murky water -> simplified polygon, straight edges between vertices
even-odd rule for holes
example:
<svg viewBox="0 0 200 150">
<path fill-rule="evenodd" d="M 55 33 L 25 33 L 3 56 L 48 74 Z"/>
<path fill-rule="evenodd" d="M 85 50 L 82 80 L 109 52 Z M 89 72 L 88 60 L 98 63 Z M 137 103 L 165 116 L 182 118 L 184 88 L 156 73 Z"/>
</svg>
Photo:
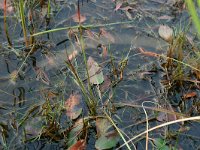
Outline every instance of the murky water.
<svg viewBox="0 0 200 150">
<path fill-rule="evenodd" d="M 41 132 L 42 124 L 46 122 L 43 117 L 39 117 L 43 109 L 42 105 L 46 102 L 46 94 L 52 92 L 57 95 L 52 99 L 57 105 L 62 105 L 64 100 L 69 96 L 72 91 L 77 91 L 77 87 L 70 76 L 70 72 L 66 66 L 67 53 L 71 54 L 74 50 L 78 50 L 77 62 L 77 66 L 82 78 L 85 78 L 84 62 L 81 62 L 81 51 L 74 41 L 68 41 L 69 30 L 64 30 L 47 34 L 36 36 L 36 40 L 41 43 L 39 47 L 35 52 L 28 57 L 19 57 L 15 55 L 19 53 L 24 53 L 23 37 L 23 33 L 17 18 L 8 18 L 8 26 L 10 38 L 13 43 L 14 50 L 9 49 L 4 30 L 2 18 L 0 22 L 1 27 L 0 72 L 0 126 L 1 132 L 0 147 L 6 146 L 9 149 L 16 149 L 20 148 L 29 149 L 62 149 L 64 144 L 64 139 L 56 142 L 37 137 L 32 143 L 24 142 L 25 129 L 31 132 L 30 135 L 36 135 Z M 109 49 L 109 53 L 113 55 L 116 65 L 128 54 L 128 64 L 124 72 L 124 79 L 116 87 L 113 92 L 113 103 L 125 102 L 123 103 L 132 103 L 140 105 L 145 101 L 147 106 L 151 103 L 161 103 L 165 98 L 165 88 L 160 82 L 165 74 L 160 64 L 160 60 L 156 58 L 142 55 L 137 48 L 142 47 L 147 50 L 161 54 L 166 54 L 168 44 L 160 38 L 157 31 L 160 24 L 168 24 L 171 26 L 177 26 L 183 22 L 180 18 L 188 19 L 188 14 L 184 11 L 180 12 L 173 7 L 170 1 L 164 4 L 164 0 L 160 1 L 153 0 L 151 1 L 129 1 L 123 7 L 130 10 L 126 12 L 120 9 L 116 11 L 114 2 L 110 0 L 100 1 L 89 1 L 88 4 L 85 0 L 81 6 L 81 14 L 85 15 L 86 21 L 82 25 L 87 25 L 92 24 L 96 25 L 101 24 L 107 24 L 117 22 L 124 22 L 100 28 L 91 27 L 91 31 L 98 35 L 102 28 L 108 33 L 107 39 L 92 40 L 87 34 L 84 35 L 87 57 L 92 56 L 99 64 L 104 62 L 100 55 L 98 48 L 99 44 L 106 45 Z M 34 23 L 36 32 L 67 26 L 73 26 L 78 24 L 73 21 L 73 16 L 76 12 L 77 4 L 73 1 L 64 2 L 59 0 L 52 3 L 50 23 L 46 27 L 45 17 L 41 15 L 40 6 L 36 6 L 35 18 Z M 121 124 L 118 124 L 130 138 L 140 131 L 145 129 L 145 122 L 134 126 L 138 121 L 145 120 L 144 113 L 133 108 L 127 108 L 116 111 L 118 118 L 114 116 L 116 120 L 120 118 Z M 178 147 L 185 149 L 190 149 L 192 144 L 194 150 L 199 145 L 194 143 L 199 140 L 199 136 L 194 134 L 196 130 L 185 134 L 195 135 L 193 140 L 183 134 L 178 136 L 176 140 L 168 142 L 173 145 L 176 141 L 179 141 Z M 15 81 L 11 80 L 13 71 L 19 71 L 19 75 Z M 145 144 L 145 138 L 142 142 L 136 145 L 138 149 L 143 149 Z M 65 126 L 68 122 L 64 122 L 65 117 L 61 114 L 61 126 Z M 159 19 L 157 18 L 164 15 L 169 15 L 173 19 Z M 94 149 L 94 142 L 90 140 L 88 149 Z M 109 74 L 109 67 L 105 67 L 103 70 L 105 74 Z M 49 79 L 40 78 L 41 72 L 46 75 Z M 41 69 L 40 74 L 35 70 L 36 66 Z M 157 121 L 150 122 L 150 126 L 156 125 Z M 152 132 L 152 138 L 157 137 L 159 133 L 155 132 L 155 136 Z M 195 128 L 199 129 L 199 124 L 195 123 Z M 132 23 L 124 23 L 133 19 Z M 16 16 L 17 14 L 11 13 L 10 16 Z M 153 113 L 149 112 L 151 117 Z M 106 94 L 103 99 L 107 98 Z M 35 121 L 37 125 L 33 125 Z M 121 145 L 124 142 L 120 141 Z"/>
</svg>

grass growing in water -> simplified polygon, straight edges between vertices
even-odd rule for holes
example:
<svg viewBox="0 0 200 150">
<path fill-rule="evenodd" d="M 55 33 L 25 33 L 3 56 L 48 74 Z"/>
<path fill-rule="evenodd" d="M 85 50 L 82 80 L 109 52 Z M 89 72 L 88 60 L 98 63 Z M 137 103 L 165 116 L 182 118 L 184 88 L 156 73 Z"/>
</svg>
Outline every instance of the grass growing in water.
<svg viewBox="0 0 200 150">
<path fill-rule="evenodd" d="M 118 88 L 119 82 L 112 82 L 108 89 L 107 88 L 108 93 L 101 93 L 99 86 L 91 83 L 92 77 L 89 72 L 90 70 L 87 64 L 87 54 L 84 34 L 90 28 L 95 28 L 97 31 L 99 27 L 104 27 L 116 25 L 120 25 L 134 22 L 135 20 L 96 25 L 82 25 L 80 22 L 80 10 L 79 12 L 79 20 L 78 25 L 55 29 L 33 34 L 34 37 L 39 39 L 42 34 L 69 29 L 78 29 L 77 32 L 72 33 L 76 37 L 76 41 L 79 45 L 81 50 L 77 59 L 72 59 L 73 55 L 67 53 L 66 62 L 68 69 L 65 73 L 64 83 L 69 76 L 70 82 L 76 83 L 76 89 L 80 89 L 83 95 L 83 99 L 87 109 L 77 108 L 81 100 L 79 100 L 75 92 L 71 92 L 72 94 L 65 104 L 65 94 L 61 93 L 59 98 L 59 91 L 55 94 L 54 92 L 48 93 L 45 90 L 45 95 L 41 99 L 43 100 L 39 105 L 33 106 L 28 109 L 23 117 L 17 117 L 20 124 L 19 127 L 24 127 L 31 117 L 40 116 L 44 121 L 42 128 L 34 138 L 28 139 L 29 134 L 25 129 L 24 134 L 26 135 L 25 142 L 29 141 L 33 142 L 37 139 L 49 139 L 52 141 L 62 141 L 66 147 L 64 148 L 73 148 L 79 146 L 85 146 L 90 135 L 90 130 L 94 129 L 95 136 L 93 137 L 96 141 L 96 146 L 100 149 L 104 149 L 100 146 L 112 145 L 105 148 L 111 148 L 116 146 L 120 136 L 121 138 L 120 143 L 124 142 L 128 150 L 135 146 L 134 143 L 128 143 L 134 139 L 130 137 L 131 135 L 126 133 L 124 128 L 120 126 L 124 118 L 120 121 L 120 116 L 117 111 L 121 109 L 117 105 L 112 103 L 115 102 L 115 95 L 118 95 L 118 91 L 116 92 L 114 87 Z M 185 55 L 183 48 L 186 41 L 186 37 L 184 33 L 180 33 L 175 37 L 173 42 L 169 47 L 168 55 L 144 52 L 142 54 L 153 54 L 152 56 L 157 58 L 159 57 L 163 58 L 167 62 L 164 67 L 168 76 L 167 81 L 171 84 L 169 88 L 178 87 L 174 85 L 178 82 L 182 85 L 185 75 L 189 78 L 191 74 L 185 74 L 187 70 L 196 70 L 198 75 L 199 68 L 197 64 L 190 63 Z M 106 74 L 108 75 L 114 74 L 115 78 L 126 79 L 126 72 L 127 62 L 131 58 L 128 54 L 126 58 L 116 62 L 114 56 L 108 59 L 111 64 L 110 72 Z M 154 131 L 148 126 L 151 126 L 151 119 L 156 119 L 156 115 L 148 116 L 149 112 L 145 111 L 147 117 L 137 126 L 144 127 L 143 123 L 146 123 L 146 131 L 141 134 L 134 132 L 134 135 L 141 138 L 135 143 L 144 139 L 143 135 L 146 134 L 146 149 L 148 149 L 149 144 L 148 140 L 155 141 L 151 136 L 150 131 Z M 140 107 L 145 109 L 149 108 L 154 112 L 163 112 L 168 115 L 182 116 L 185 117 L 184 112 L 180 112 L 178 113 L 172 110 L 166 110 L 166 108 L 159 108 L 159 106 L 154 107 L 150 107 L 139 105 Z M 61 90 L 68 90 L 68 95 L 70 90 L 69 88 L 71 85 L 69 84 L 62 86 Z M 68 118 L 63 123 L 60 118 L 64 116 L 66 117 L 66 107 L 67 109 L 67 113 L 70 117 Z M 53 84 L 49 84 L 51 89 L 56 90 L 55 81 Z M 50 10 L 50 1 L 48 1 L 48 11 L 47 15 L 49 18 Z M 73 110 L 78 114 L 78 118 L 74 117 Z M 81 73 L 79 65 L 85 66 Z M 101 128 L 99 128 L 104 125 L 106 125 L 106 131 Z M 24 61 L 22 67 L 20 67 L 19 71 L 23 71 Z M 44 51 L 44 56 L 48 55 L 48 51 Z M 26 53 L 26 59 L 27 61 L 30 55 Z M 33 56 L 39 51 L 35 51 L 35 53 L 29 54 Z M 163 123 L 162 127 L 168 125 L 167 123 Z M 34 43 L 32 48 L 38 45 Z M 194 57 L 191 59 L 199 59 L 198 57 Z M 45 67 L 43 73 L 45 79 Z M 148 71 L 147 74 L 151 74 L 151 71 Z M 104 69 L 102 65 L 100 71 Z M 70 41 L 74 40 L 68 37 Z M 199 118 L 190 118 L 194 120 Z M 175 120 L 169 123 L 175 123 Z M 42 48 L 38 48 L 38 50 L 42 50 Z M 72 117 L 76 119 L 69 119 Z M 86 75 L 86 81 L 84 78 Z M 120 107 L 126 107 L 125 105 Z M 102 125 L 101 122 L 105 122 Z M 81 65 L 80 61 L 83 62 Z M 8 143 L 4 145 L 9 145 Z M 139 74 L 140 72 L 135 73 Z M 179 118 L 178 122 L 180 122 Z"/>
</svg>

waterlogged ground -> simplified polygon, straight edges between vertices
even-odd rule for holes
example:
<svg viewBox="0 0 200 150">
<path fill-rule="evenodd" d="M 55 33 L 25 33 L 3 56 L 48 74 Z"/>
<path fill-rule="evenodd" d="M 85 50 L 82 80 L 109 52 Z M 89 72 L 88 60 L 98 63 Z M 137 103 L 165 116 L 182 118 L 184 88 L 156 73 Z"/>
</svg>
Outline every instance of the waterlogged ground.
<svg viewBox="0 0 200 150">
<path fill-rule="evenodd" d="M 128 0 L 123 2 L 110 0 L 97 1 L 93 0 L 80 2 L 81 22 L 83 26 L 92 25 L 83 33 L 83 37 L 87 58 L 92 57 L 99 65 L 104 75 L 104 82 L 98 86 L 94 85 L 94 92 L 98 98 L 97 116 L 106 117 L 101 111 L 105 108 L 116 125 L 122 132 L 127 141 L 145 130 L 147 119 L 150 128 L 168 121 L 180 120 L 184 115 L 189 117 L 199 115 L 199 84 L 196 72 L 184 66 L 183 71 L 189 76 L 180 79 L 182 84 L 178 84 L 179 78 L 171 78 L 171 73 L 165 64 L 167 63 L 166 57 L 160 57 L 160 55 L 167 56 L 170 44 L 161 38 L 158 32 L 159 27 L 164 24 L 172 28 L 175 36 L 183 32 L 191 42 L 185 41 L 186 47 L 183 56 L 187 61 L 193 47 L 198 48 L 198 41 L 184 3 L 180 0 L 144 0 L 138 1 Z M 86 149 L 94 149 L 99 147 L 95 142 L 98 138 L 96 126 L 99 126 L 95 119 L 88 124 L 78 130 L 75 124 L 81 118 L 89 118 L 88 113 L 81 90 L 77 85 L 66 63 L 70 59 L 77 70 L 83 83 L 87 86 L 86 71 L 80 46 L 77 41 L 78 30 L 66 29 L 35 36 L 34 51 L 31 46 L 25 46 L 17 4 L 11 1 L 6 18 L 8 34 L 5 34 L 5 21 L 2 3 L 0 12 L 1 16 L 0 73 L 0 149 L 67 149 L 70 145 L 70 135 L 77 141 L 83 138 Z M 25 16 L 28 38 L 31 34 L 47 30 L 65 27 L 72 27 L 78 25 L 79 19 L 77 15 L 77 2 L 72 0 L 66 1 L 56 0 L 51 2 L 50 19 L 47 23 L 47 10 L 45 1 L 41 6 L 39 2 L 31 3 L 25 2 Z M 168 126 L 149 132 L 149 149 L 199 149 L 200 131 L 199 122 L 182 122 Z M 66 109 L 65 102 L 73 92 L 81 97 L 82 114 L 72 119 Z M 130 149 L 145 149 L 146 139 L 145 134 L 129 143 Z M 127 57 L 129 63 L 123 67 L 123 74 L 114 74 L 114 68 L 120 69 L 120 63 Z M 120 137 L 116 145 L 107 148 L 115 149 L 125 143 Z M 8 43 L 7 36 L 9 36 L 12 46 Z M 177 68 L 175 68 L 176 64 L 171 64 L 173 70 Z M 129 149 L 124 145 L 121 149 Z M 77 131 L 71 132 L 74 127 Z M 123 79 L 117 82 L 121 77 L 123 75 Z M 99 87 L 101 93 L 97 92 Z M 81 146 L 80 142 L 76 146 Z M 188 75 L 192 72 L 193 76 Z M 109 78 L 108 82 L 105 77 Z M 76 147 L 70 149 L 78 149 Z"/>
</svg>

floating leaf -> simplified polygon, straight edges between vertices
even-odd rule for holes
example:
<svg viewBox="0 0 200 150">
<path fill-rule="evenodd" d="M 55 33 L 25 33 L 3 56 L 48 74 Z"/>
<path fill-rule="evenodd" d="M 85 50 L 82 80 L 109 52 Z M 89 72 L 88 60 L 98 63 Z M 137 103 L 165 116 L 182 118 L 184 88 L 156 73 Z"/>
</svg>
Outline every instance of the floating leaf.
<svg viewBox="0 0 200 150">
<path fill-rule="evenodd" d="M 79 117 L 79 116 L 82 112 L 82 107 L 81 109 L 79 104 L 80 102 L 81 96 L 77 94 L 71 94 L 69 98 L 66 100 L 65 104 L 66 112 L 67 110 L 66 115 L 71 119 L 75 119 Z"/>
<path fill-rule="evenodd" d="M 97 135 L 98 137 L 103 136 L 107 133 L 109 128 L 112 126 L 109 120 L 105 118 L 97 118 L 96 121 L 96 125 Z"/>
<path fill-rule="evenodd" d="M 183 95 L 183 98 L 186 99 L 191 98 L 196 96 L 198 94 L 195 92 L 189 92 L 191 93 L 187 93 Z"/>
<path fill-rule="evenodd" d="M 67 143 L 68 147 L 69 147 L 76 143 L 77 142 L 77 138 L 80 133 L 82 132 L 84 126 L 83 119 L 80 119 L 76 121 L 72 128 L 72 130 L 71 128 L 68 134 L 68 142 Z"/>
<path fill-rule="evenodd" d="M 152 57 L 158 57 L 160 55 L 154 52 L 147 51 L 140 47 L 137 49 L 139 50 L 141 54 Z"/>
<path fill-rule="evenodd" d="M 78 13 L 77 13 L 73 15 L 72 18 L 74 22 L 79 23 L 79 17 Z M 86 16 L 85 15 L 81 15 L 80 13 L 80 23 L 82 23 L 86 20 Z"/>
<path fill-rule="evenodd" d="M 157 149 L 162 150 L 160 149 L 165 150 L 170 150 L 170 149 L 166 144 L 166 143 L 163 139 L 159 138 L 155 138 L 157 139 L 153 139 L 153 143 L 155 144 L 156 148 Z"/>
<path fill-rule="evenodd" d="M 119 2 L 118 1 L 114 10 L 116 11 L 121 8 L 121 7 L 123 3 L 124 2 L 120 1 Z"/>
<path fill-rule="evenodd" d="M 112 83 L 110 78 L 106 76 L 104 76 L 104 82 L 99 86 L 100 90 L 102 93 L 106 91 L 110 86 Z"/>
<path fill-rule="evenodd" d="M 156 119 L 161 122 L 168 121 L 172 121 L 177 120 L 177 117 L 175 113 L 173 115 L 174 110 L 170 104 L 169 104 L 166 109 L 171 111 L 171 113 L 159 112 L 159 113 Z"/>
<path fill-rule="evenodd" d="M 173 31 L 169 26 L 165 25 L 160 25 L 158 32 L 161 38 L 162 38 L 166 41 L 168 42 L 172 41 L 173 37 Z"/>
<path fill-rule="evenodd" d="M 78 141 L 69 148 L 69 150 L 82 150 L 86 149 L 86 141 L 84 140 L 80 140 Z"/>
<path fill-rule="evenodd" d="M 116 146 L 120 138 L 117 132 L 113 131 L 115 132 L 111 132 L 105 135 L 104 135 L 97 139 L 96 143 L 95 144 L 95 148 L 99 150 L 108 149 L 109 149 Z"/>
<path fill-rule="evenodd" d="M 103 73 L 101 69 L 101 67 L 99 67 L 98 63 L 91 57 L 89 57 L 87 62 L 89 77 L 90 75 L 90 83 L 94 84 L 98 84 L 98 85 L 102 83 L 103 83 L 104 79 Z"/>
</svg>

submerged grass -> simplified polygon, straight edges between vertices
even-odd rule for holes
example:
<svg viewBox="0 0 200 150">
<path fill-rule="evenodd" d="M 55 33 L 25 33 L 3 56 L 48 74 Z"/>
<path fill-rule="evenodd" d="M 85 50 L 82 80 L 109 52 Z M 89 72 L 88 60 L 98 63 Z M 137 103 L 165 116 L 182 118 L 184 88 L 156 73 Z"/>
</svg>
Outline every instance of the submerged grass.
<svg viewBox="0 0 200 150">
<path fill-rule="evenodd" d="M 113 90 L 120 82 L 113 82 L 107 90 L 108 94 L 107 102 L 103 103 L 103 99 L 100 92 L 98 85 L 93 85 L 90 81 L 91 76 L 89 74 L 87 62 L 87 57 L 84 38 L 83 35 L 85 30 L 87 29 L 134 23 L 134 20 L 95 25 L 92 24 L 84 25 L 80 23 L 80 7 L 78 3 L 79 24 L 75 26 L 71 26 L 53 29 L 32 34 L 31 37 L 34 37 L 45 34 L 65 30 L 78 29 L 78 34 L 76 35 L 77 41 L 80 46 L 82 54 L 82 57 L 79 58 L 83 60 L 84 70 L 86 74 L 86 81 L 84 81 L 72 59 L 69 58 L 70 54 L 67 53 L 66 63 L 68 71 L 72 74 L 68 75 L 75 80 L 74 81 L 77 85 L 77 89 L 80 89 L 84 97 L 84 101 L 87 107 L 87 109 L 77 118 L 65 121 L 69 125 L 63 124 L 60 118 L 65 114 L 66 109 L 64 105 L 65 101 L 64 94 L 60 97 L 53 99 L 46 97 L 42 97 L 46 101 L 40 105 L 35 105 L 31 107 L 18 123 L 18 129 L 24 126 L 28 122 L 30 118 L 38 115 L 44 117 L 44 124 L 41 131 L 35 137 L 27 138 L 28 134 L 24 128 L 25 137 L 23 142 L 33 142 L 36 140 L 46 139 L 57 142 L 62 141 L 67 148 L 79 145 L 81 140 L 87 140 L 89 135 L 90 129 L 94 128 L 95 132 L 95 136 L 99 135 L 96 140 L 100 140 L 99 132 L 97 127 L 97 118 L 106 118 L 111 124 L 121 138 L 124 143 L 117 148 L 119 149 L 126 146 L 127 150 L 131 148 L 129 143 L 139 138 L 143 139 L 143 137 L 146 133 L 146 149 L 149 149 L 150 132 L 163 127 L 169 126 L 169 125 L 185 121 L 200 120 L 200 116 L 190 117 L 181 112 L 177 112 L 161 108 L 144 106 L 145 100 L 141 105 L 124 103 L 120 103 L 110 102 L 113 97 Z M 186 67 L 193 71 L 200 72 L 199 64 L 190 63 L 185 57 L 184 46 L 186 42 L 186 37 L 184 32 L 176 35 L 169 47 L 167 55 L 163 54 L 156 54 L 152 56 L 159 58 L 160 57 L 165 59 L 167 63 L 163 66 L 167 69 L 168 79 L 171 83 L 178 81 L 182 83 L 185 77 Z M 129 136 L 124 133 L 123 128 L 122 129 L 118 127 L 118 123 L 112 118 L 112 114 L 116 113 L 118 109 L 126 106 L 140 108 L 142 108 L 145 114 L 146 130 L 134 136 L 130 140 Z M 157 112 L 163 112 L 167 114 L 171 114 L 183 118 L 163 123 L 150 129 L 150 118 L 147 113 L 147 109 Z M 116 81 L 123 80 L 123 74 L 128 61 L 131 48 L 126 57 L 119 62 L 117 66 L 114 63 L 113 57 L 111 55 L 108 61 L 111 65 L 111 70 L 108 75 L 112 76 L 114 74 L 118 79 Z M 25 8 L 24 0 L 20 0 L 18 5 L 20 14 L 21 24 L 24 36 L 24 41 L 27 48 L 29 46 L 29 42 L 27 34 L 26 21 L 24 8 Z M 17 75 L 23 68 L 27 60 L 30 56 L 36 45 L 33 42 L 30 50 L 27 54 L 19 69 Z M 47 16 L 50 20 L 51 14 L 51 1 L 49 0 L 47 4 L 48 7 L 47 12 Z M 104 131 L 103 138 L 107 138 L 103 143 L 109 142 L 109 138 L 113 136 L 108 134 Z M 199 60 L 200 56 L 192 58 L 195 60 Z M 35 110 L 39 110 L 33 116 L 31 115 Z M 3 144 L 6 148 L 6 140 L 3 140 Z M 107 93 L 103 93 L 105 97 L 107 97 Z M 154 115 L 152 119 L 157 119 Z M 4 20 L 4 25 L 6 24 L 6 20 Z M 195 54 L 200 55 L 197 51 Z M 69 87 L 61 87 L 65 89 Z M 115 109 L 111 110 L 113 106 Z M 56 88 L 52 86 L 51 88 Z M 140 141 L 139 139 L 136 143 Z M 69 40 L 71 40 L 69 36 Z M 69 105 L 73 105 L 73 103 Z"/>
</svg>

